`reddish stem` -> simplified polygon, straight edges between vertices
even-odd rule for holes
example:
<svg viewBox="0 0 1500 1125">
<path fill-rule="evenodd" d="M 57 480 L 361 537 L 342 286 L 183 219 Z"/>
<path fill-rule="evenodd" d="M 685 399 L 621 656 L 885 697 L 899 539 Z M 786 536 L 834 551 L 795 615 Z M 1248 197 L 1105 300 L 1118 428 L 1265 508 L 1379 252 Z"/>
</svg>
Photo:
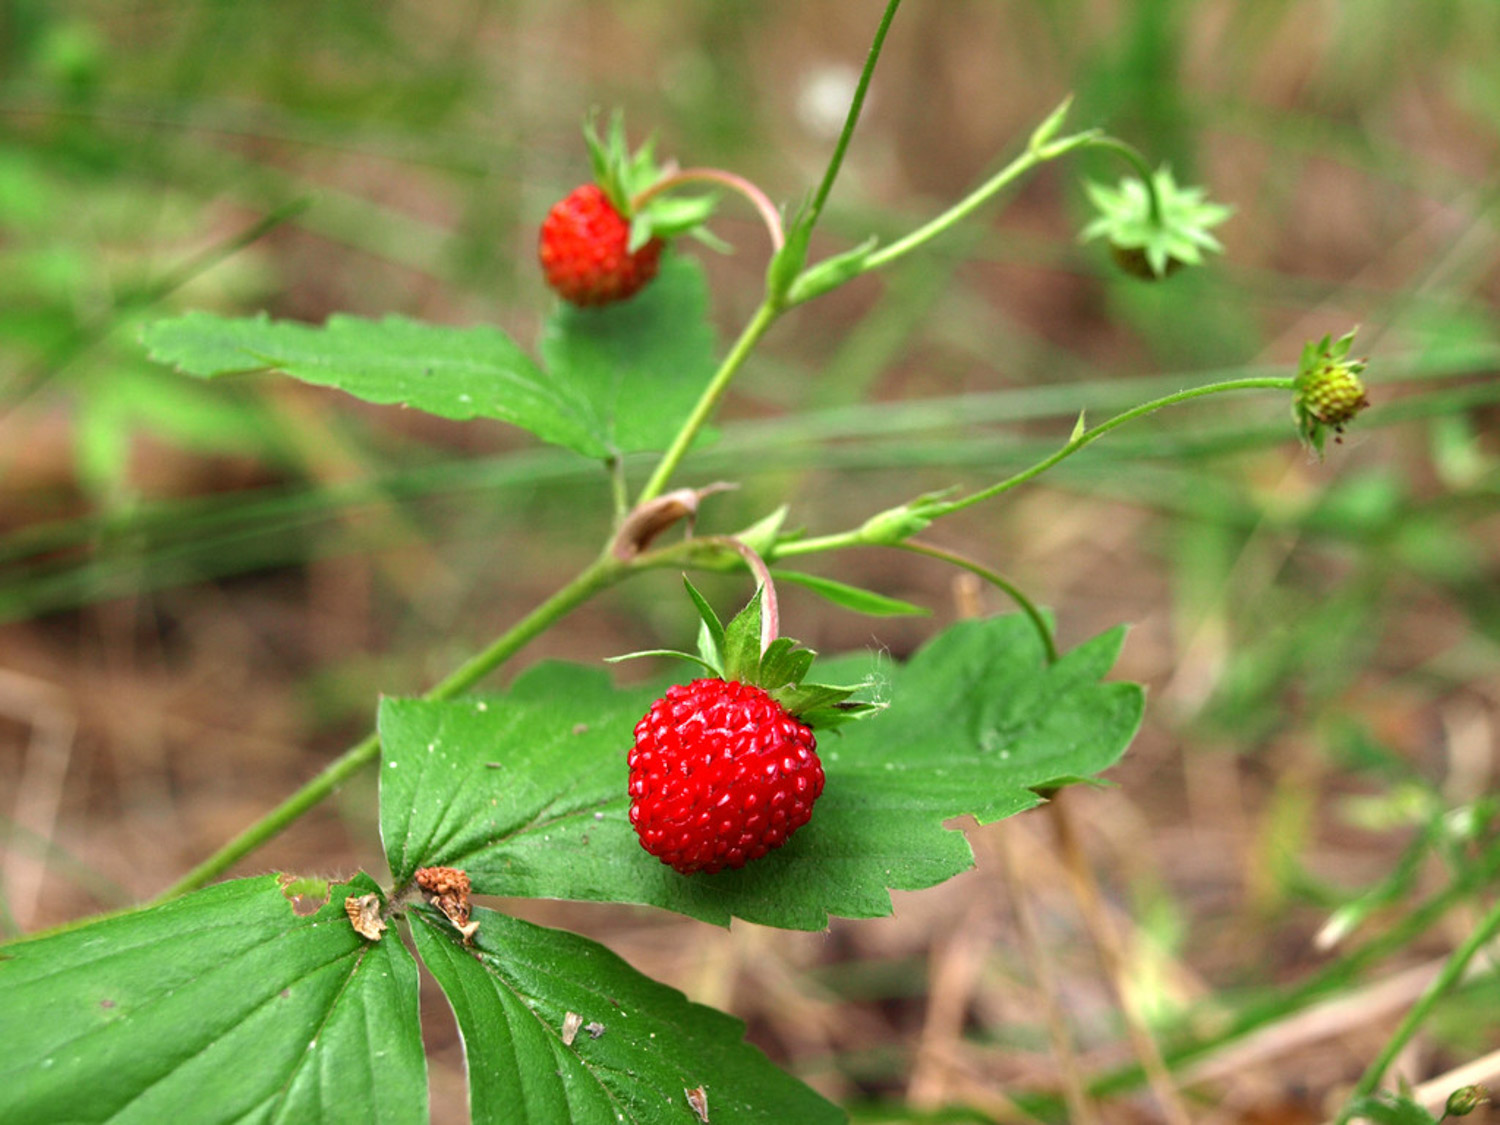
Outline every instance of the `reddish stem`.
<svg viewBox="0 0 1500 1125">
<path fill-rule="evenodd" d="M 779 212 L 766 195 L 749 180 L 725 170 L 705 167 L 680 170 L 667 175 L 636 195 L 630 202 L 632 212 L 638 210 L 650 199 L 663 192 L 687 183 L 708 182 L 723 186 L 737 192 L 749 200 L 759 213 L 768 231 L 774 251 L 779 251 L 784 243 L 784 233 Z"/>
<path fill-rule="evenodd" d="M 779 636 L 779 606 L 773 580 L 769 568 L 762 558 L 748 545 L 735 536 L 725 536 L 724 541 L 736 551 L 759 581 L 762 593 L 761 608 L 761 649 L 762 655 Z"/>
</svg>

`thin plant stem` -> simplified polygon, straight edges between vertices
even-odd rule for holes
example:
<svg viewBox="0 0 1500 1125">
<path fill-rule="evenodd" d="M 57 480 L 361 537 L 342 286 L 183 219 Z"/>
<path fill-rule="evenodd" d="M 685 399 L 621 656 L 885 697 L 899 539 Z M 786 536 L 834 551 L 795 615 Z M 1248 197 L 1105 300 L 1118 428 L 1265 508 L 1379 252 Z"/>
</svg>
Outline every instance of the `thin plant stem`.
<svg viewBox="0 0 1500 1125">
<path fill-rule="evenodd" d="M 1103 149 L 1123 157 L 1138 173 L 1146 189 L 1148 196 L 1151 220 L 1159 228 L 1163 222 L 1163 213 L 1152 169 L 1142 154 L 1133 146 L 1117 138 L 1106 135 L 1095 135 L 1086 142 L 1086 147 Z"/>
<path fill-rule="evenodd" d="M 744 541 L 734 536 L 726 536 L 722 541 L 739 554 L 760 585 L 761 593 L 761 627 L 760 648 L 763 655 L 779 635 L 779 604 L 771 572 L 764 560 Z"/>
<path fill-rule="evenodd" d="M 1191 1120 L 1159 1047 L 1137 1010 L 1126 979 L 1126 969 L 1118 938 L 1106 916 L 1099 884 L 1080 841 L 1063 792 L 1059 791 L 1052 795 L 1047 807 L 1076 899 L 1117 999 L 1132 1047 L 1168 1125 L 1191 1125 Z"/>
<path fill-rule="evenodd" d="M 901 0 L 888 0 L 855 89 L 846 118 L 821 182 L 809 206 L 806 223 L 809 230 L 816 224 L 837 177 L 859 119 L 876 64 L 880 56 L 888 30 L 900 5 Z"/>
<path fill-rule="evenodd" d="M 637 507 L 660 495 L 701 430 L 707 423 L 735 375 L 757 343 L 777 317 L 778 311 L 769 301 L 761 305 L 743 330 L 707 385 L 694 409 L 655 468 L 652 476 L 636 500 Z"/>
<path fill-rule="evenodd" d="M 1051 628 L 1045 617 L 1031 600 L 1021 590 L 1002 575 L 965 556 L 931 544 L 915 540 L 907 540 L 894 546 L 915 553 L 940 560 L 968 571 L 999 589 L 1014 601 L 1032 623 L 1042 644 L 1047 665 L 1055 663 L 1059 655 Z"/>
<path fill-rule="evenodd" d="M 760 188 L 747 179 L 729 171 L 715 168 L 695 167 L 671 173 L 636 195 L 631 201 L 632 210 L 637 210 L 652 198 L 665 191 L 690 183 L 707 182 L 722 185 L 740 194 L 754 206 L 767 229 L 773 250 L 780 250 L 785 241 L 781 217 L 776 207 Z"/>
<path fill-rule="evenodd" d="M 954 501 L 933 501 L 923 505 L 923 513 L 930 521 L 974 505 L 1004 493 L 1034 478 L 1119 426 L 1169 406 L 1218 393 L 1252 389 L 1294 390 L 1295 382 L 1292 378 L 1267 376 L 1221 381 L 1158 398 L 1130 409 L 1076 436 L 1058 450 L 1027 468 L 981 491 Z M 875 542 L 867 538 L 862 527 L 823 536 L 805 538 L 778 544 L 771 560 L 824 552 L 862 545 L 891 545 L 888 541 Z"/>
<path fill-rule="evenodd" d="M 1410 1010 L 1356 1085 L 1344 1109 L 1336 1120 L 1336 1125 L 1346 1125 L 1354 1116 L 1356 1103 L 1374 1093 L 1388 1068 L 1425 1022 L 1435 1007 L 1461 980 L 1470 962 L 1500 931 L 1500 903 L 1496 903 L 1447 961 L 1438 975 Z"/>
<path fill-rule="evenodd" d="M 1249 377 L 1203 385 L 1158 398 L 1125 411 L 1104 422 L 1077 435 L 1057 451 L 1026 469 L 987 488 L 960 499 L 934 505 L 932 512 L 934 516 L 951 514 L 997 496 L 1030 480 L 1119 426 L 1164 408 L 1211 395 L 1241 390 L 1262 389 L 1295 390 L 1295 380 L 1288 377 Z"/>
<path fill-rule="evenodd" d="M 1029 149 L 1017 157 L 965 198 L 927 223 L 887 246 L 877 249 L 865 259 L 864 270 L 869 271 L 885 266 L 955 226 L 1027 172 L 1050 157 L 1034 150 Z"/>
<path fill-rule="evenodd" d="M 378 732 L 371 732 L 343 753 L 299 789 L 160 894 L 155 901 L 171 899 L 201 887 L 271 839 L 336 790 L 345 781 L 376 758 L 380 746 Z M 423 695 L 423 700 L 438 701 L 454 698 L 506 662 L 527 643 L 598 592 L 619 581 L 631 569 L 606 553 L 516 624 Z"/>
</svg>

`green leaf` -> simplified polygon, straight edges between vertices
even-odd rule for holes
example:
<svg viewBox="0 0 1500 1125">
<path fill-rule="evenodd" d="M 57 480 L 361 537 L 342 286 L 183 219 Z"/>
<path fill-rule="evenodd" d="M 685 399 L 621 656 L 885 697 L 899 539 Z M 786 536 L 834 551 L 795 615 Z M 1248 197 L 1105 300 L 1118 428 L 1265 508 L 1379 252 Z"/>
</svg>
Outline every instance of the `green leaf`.
<svg viewBox="0 0 1500 1125">
<path fill-rule="evenodd" d="M 571 932 L 548 929 L 480 908 L 471 916 L 480 923 L 472 948 L 461 946 L 437 913 L 425 907 L 410 914 L 417 949 L 449 999 L 458 1020 L 467 1055 L 472 1120 L 477 1125 L 664 1123 L 699 1125 L 685 1092 L 703 1086 L 713 1125 L 830 1125 L 846 1120 L 841 1110 L 775 1066 L 757 1049 L 743 1042 L 744 1025 L 640 974 L 606 948 Z M 576 1017 L 571 1043 L 564 1042 L 563 1026 L 570 1012 Z"/>
<path fill-rule="evenodd" d="M 777 569 L 773 571 L 774 578 L 796 584 L 841 607 L 855 612 L 873 616 L 928 616 L 931 610 L 911 603 L 823 577 L 802 572 Z"/>
<path fill-rule="evenodd" d="M 517 425 L 544 440 L 601 459 L 610 453 L 607 434 L 598 427 L 597 410 L 579 396 L 575 385 L 551 379 L 501 330 L 487 326 L 463 328 L 425 324 L 393 316 L 377 322 L 338 314 L 322 326 L 271 320 L 263 314 L 252 318 L 224 319 L 202 311 L 147 324 L 142 337 L 153 359 L 175 366 L 185 373 L 206 378 L 275 369 L 308 383 L 338 388 L 358 398 L 378 404 L 399 404 L 451 419 L 491 418 Z"/>
<path fill-rule="evenodd" d="M 715 367 L 715 339 L 707 317 L 707 289 L 701 267 L 694 259 L 665 254 L 658 277 L 632 299 L 599 307 L 580 308 L 560 301 L 545 326 L 540 349 L 553 384 L 568 401 L 582 404 L 583 422 L 592 438 L 609 453 L 666 449 L 693 408 Z"/>
<path fill-rule="evenodd" d="M 601 670 L 561 664 L 543 664 L 520 677 L 505 696 L 442 703 L 386 699 L 380 709 L 382 835 L 395 878 L 405 882 L 420 865 L 446 864 L 467 870 L 477 893 L 652 904 L 722 924 L 732 917 L 791 928 L 822 929 L 830 914 L 869 918 L 891 912 L 888 888 L 917 889 L 937 884 L 972 866 L 972 853 L 961 833 L 944 828 L 944 821 L 969 813 L 987 823 L 1038 805 L 1037 789 L 1096 774 L 1117 762 L 1139 724 L 1143 695 L 1134 684 L 1100 682 L 1116 658 L 1124 634 L 1119 629 L 1085 643 L 1048 668 L 1032 625 L 1020 615 L 955 625 L 919 650 L 907 667 L 883 667 L 871 655 L 820 664 L 820 673 L 845 684 L 890 676 L 890 705 L 880 713 L 819 739 L 827 783 L 810 821 L 782 848 L 740 870 L 683 876 L 642 850 L 628 820 L 626 756 L 635 724 L 658 692 L 650 687 L 616 690 Z"/>
<path fill-rule="evenodd" d="M 345 911 L 344 897 L 374 892 L 376 884 L 363 874 L 344 885 L 269 875 L 223 883 L 174 901 L 0 948 L 0 1043 L 0 1120 L 11 1122 L 103 1121 L 157 1125 L 162 1122 L 427 1122 L 427 1082 L 418 1020 L 416 964 L 393 932 L 374 943 L 354 933 Z"/>
</svg>

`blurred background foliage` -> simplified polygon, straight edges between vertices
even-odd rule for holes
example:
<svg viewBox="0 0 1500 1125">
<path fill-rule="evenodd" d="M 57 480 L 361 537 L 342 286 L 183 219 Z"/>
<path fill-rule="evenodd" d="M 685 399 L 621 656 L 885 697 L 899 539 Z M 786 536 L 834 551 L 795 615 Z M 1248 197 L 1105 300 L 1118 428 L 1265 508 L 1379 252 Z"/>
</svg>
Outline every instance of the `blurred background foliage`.
<svg viewBox="0 0 1500 1125">
<path fill-rule="evenodd" d="M 1100 123 L 1234 207 L 1223 259 L 1152 286 L 1115 274 L 1099 246 L 1079 244 L 1086 178 L 1115 178 L 1104 156 L 1052 166 L 929 253 L 794 312 L 765 344 L 684 480 L 738 479 L 741 491 L 712 500 L 703 526 L 725 531 L 790 501 L 793 523 L 830 532 L 923 489 L 991 481 L 1057 447 L 1073 425 L 1183 386 L 1264 369 L 1290 374 L 1303 340 L 1358 325 L 1375 404 L 1321 465 L 1294 446 L 1287 404 L 1270 396 L 1208 401 L 1115 433 L 1020 495 L 934 527 L 930 537 L 1000 569 L 1056 612 L 1065 643 L 1133 621 L 1122 673 L 1151 685 L 1149 724 L 1111 791 L 1075 795 L 1142 1010 L 1169 1045 L 1211 1037 L 1249 1011 L 1285 1033 L 1301 981 L 1363 1000 L 1356 1018 L 1238 1065 L 1179 1072 L 1204 1120 L 1312 1120 L 1372 1054 L 1401 1008 L 1365 981 L 1400 982 L 1449 945 L 1487 885 L 1500 693 L 1500 379 L 1500 7 L 1485 0 L 1091 0 L 907 0 L 814 253 L 905 231 L 979 180 L 1070 90 L 1075 127 Z M 198 384 L 147 363 L 135 336 L 142 321 L 187 307 L 319 321 L 333 311 L 500 324 L 530 348 L 548 299 L 534 264 L 535 227 L 551 202 L 588 174 L 577 125 L 591 107 L 624 107 L 630 127 L 685 163 L 730 167 L 794 204 L 819 177 L 879 12 L 876 4 L 320 0 L 8 0 L 0 5 L 0 819 L 6 933 L 147 897 L 299 783 L 369 724 L 378 692 L 415 692 L 534 603 L 597 548 L 610 502 L 602 473 L 493 425 L 444 423 L 269 379 Z M 980 869 L 924 896 L 899 896 L 897 918 L 790 937 L 738 926 L 730 933 L 627 909 L 515 903 L 517 911 L 601 935 L 640 967 L 745 1017 L 768 1052 L 871 1120 L 1006 1118 L 1019 1091 L 1056 1088 L 1056 1066 L 1014 938 L 1013 899 L 1031 899 L 1059 962 L 1060 996 L 1090 1074 L 1129 1062 L 1117 1012 L 1041 821 L 976 832 Z M 526 654 L 585 659 L 686 639 L 689 609 L 663 574 L 589 605 Z M 378 870 L 372 779 L 360 780 L 265 851 L 250 869 Z M 932 607 L 937 620 L 1008 608 L 924 560 L 894 553 L 821 560 L 820 569 Z M 713 228 L 738 250 L 706 258 L 721 332 L 734 331 L 755 304 L 768 251 L 753 216 L 730 203 Z M 907 654 L 933 622 L 852 618 L 792 589 L 784 595 L 789 630 L 825 652 L 871 644 Z M 1500 1047 L 1485 977 L 1449 1004 L 1409 1066 L 1414 1079 Z M 459 1049 L 433 1008 L 439 1113 L 461 1114 Z M 1434 927 L 1400 929 L 1418 904 L 1458 886 L 1457 909 Z M 1388 933 L 1384 957 L 1339 959 L 1351 943 Z M 1019 884 L 996 872 L 1000 846 L 1021 858 Z M 1316 944 L 1331 915 L 1356 936 Z M 727 601 L 743 582 L 707 581 Z"/>
</svg>

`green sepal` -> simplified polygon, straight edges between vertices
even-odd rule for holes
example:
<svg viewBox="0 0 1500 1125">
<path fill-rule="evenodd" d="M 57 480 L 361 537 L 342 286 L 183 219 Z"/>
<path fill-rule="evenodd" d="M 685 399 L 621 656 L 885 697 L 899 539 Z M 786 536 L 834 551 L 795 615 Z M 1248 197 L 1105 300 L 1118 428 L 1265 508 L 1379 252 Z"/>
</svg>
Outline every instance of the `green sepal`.
<svg viewBox="0 0 1500 1125">
<path fill-rule="evenodd" d="M 637 651 L 604 658 L 605 663 L 619 663 L 630 660 L 649 657 L 671 657 L 687 661 L 699 665 L 705 669 L 713 676 L 719 676 L 719 670 L 715 664 L 702 657 L 676 650 L 664 649 L 654 649 Z"/>
<path fill-rule="evenodd" d="M 773 641 L 761 658 L 757 676 L 758 685 L 774 695 L 778 690 L 799 685 L 808 672 L 815 658 L 815 653 L 811 650 L 797 647 L 796 642 L 789 638 L 781 637 Z"/>
<path fill-rule="evenodd" d="M 803 270 L 808 255 L 812 230 L 812 217 L 805 204 L 787 226 L 785 243 L 772 257 L 768 265 L 766 285 L 768 298 L 775 303 L 785 303 L 789 292 Z"/>
<path fill-rule="evenodd" d="M 803 303 L 836 288 L 865 271 L 867 260 L 878 244 L 878 238 L 872 236 L 854 248 L 823 260 L 795 277 L 786 294 L 786 301 L 790 306 Z"/>
<path fill-rule="evenodd" d="M 745 607 L 726 625 L 723 649 L 723 675 L 726 680 L 758 685 L 761 662 L 762 588 L 758 588 Z"/>
<path fill-rule="evenodd" d="M 684 585 L 701 618 L 699 634 L 699 651 L 705 662 L 716 669 L 722 668 L 725 645 L 725 630 L 713 608 L 684 574 Z"/>
<path fill-rule="evenodd" d="M 668 238 L 692 232 L 711 216 L 718 203 L 718 195 L 679 197 L 664 195 L 653 197 L 632 217 L 628 249 L 633 252 L 654 238 Z"/>
</svg>

